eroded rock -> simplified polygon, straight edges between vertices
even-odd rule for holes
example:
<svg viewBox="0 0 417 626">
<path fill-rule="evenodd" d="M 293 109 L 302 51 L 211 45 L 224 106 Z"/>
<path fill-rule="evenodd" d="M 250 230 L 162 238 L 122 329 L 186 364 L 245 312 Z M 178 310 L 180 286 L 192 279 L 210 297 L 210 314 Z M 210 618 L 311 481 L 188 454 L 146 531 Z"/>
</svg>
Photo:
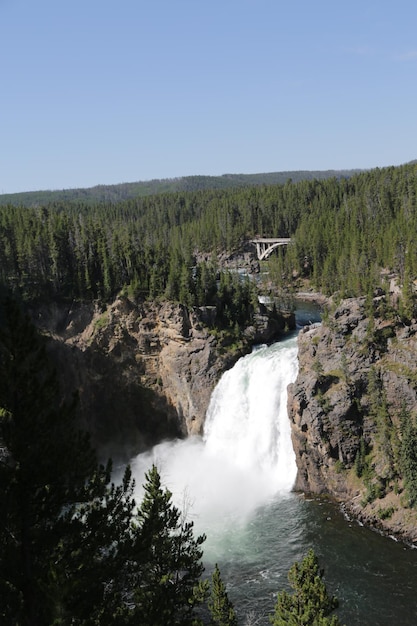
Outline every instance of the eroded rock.
<svg viewBox="0 0 417 626">
<path fill-rule="evenodd" d="M 202 433 L 205 416 L 212 392 L 222 373 L 233 365 L 240 356 L 251 349 L 251 344 L 258 341 L 270 341 L 283 329 L 288 320 L 270 320 L 263 310 L 262 319 L 246 336 L 246 341 L 237 349 L 227 348 L 210 333 L 207 325 L 213 317 L 213 310 L 209 308 L 190 310 L 180 304 L 169 302 L 156 303 L 148 302 L 136 303 L 121 297 L 110 305 L 85 304 L 68 307 L 55 305 L 39 307 L 32 315 L 38 326 L 51 337 L 50 350 L 58 366 L 63 390 L 67 398 L 76 390 L 78 394 L 80 424 L 91 432 L 93 442 L 103 453 L 120 454 L 127 458 L 165 439 Z"/>
<path fill-rule="evenodd" d="M 406 506 L 403 482 L 392 469 L 398 461 L 398 449 L 401 439 L 400 415 L 403 410 L 412 418 L 417 415 L 417 346 L 416 325 L 413 321 L 407 328 L 393 314 L 381 313 L 385 298 L 379 295 L 374 300 L 371 315 L 364 299 L 349 299 L 341 302 L 323 324 L 306 327 L 299 335 L 299 372 L 296 380 L 289 388 L 288 409 L 292 427 L 292 438 L 297 460 L 298 471 L 296 489 L 317 494 L 327 494 L 343 502 L 358 517 L 367 523 L 412 541 L 416 540 L 417 513 Z M 354 463 L 362 445 L 369 453 L 367 458 L 370 468 L 370 478 L 358 478 Z M 378 381 L 378 389 L 372 389 L 371 376 Z M 381 419 L 387 419 L 388 429 L 382 424 Z M 378 412 L 383 415 L 382 408 L 388 417 L 378 417 Z"/>
</svg>

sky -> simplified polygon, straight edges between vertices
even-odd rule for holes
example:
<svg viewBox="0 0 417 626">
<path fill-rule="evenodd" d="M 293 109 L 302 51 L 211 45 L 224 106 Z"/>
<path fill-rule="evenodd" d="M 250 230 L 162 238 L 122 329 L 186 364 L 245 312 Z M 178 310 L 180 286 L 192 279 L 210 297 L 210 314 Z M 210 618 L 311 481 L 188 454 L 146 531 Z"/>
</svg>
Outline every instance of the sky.
<svg viewBox="0 0 417 626">
<path fill-rule="evenodd" d="M 195 175 L 364 168 L 398 165 L 417 158 L 417 2 L 413 0 L 352 0 L 345 2 L 322 0 L 75 0 L 0 0 L 0 193 L 50 189 L 63 189 Z"/>
</svg>

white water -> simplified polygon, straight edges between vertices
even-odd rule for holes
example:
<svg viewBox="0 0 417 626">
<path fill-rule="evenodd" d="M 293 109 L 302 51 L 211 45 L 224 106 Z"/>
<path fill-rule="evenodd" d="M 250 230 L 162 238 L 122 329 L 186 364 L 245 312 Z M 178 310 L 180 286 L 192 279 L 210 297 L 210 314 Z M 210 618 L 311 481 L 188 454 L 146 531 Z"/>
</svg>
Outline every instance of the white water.
<svg viewBox="0 0 417 626">
<path fill-rule="evenodd" d="M 290 437 L 290 427 L 287 411 L 287 385 L 295 379 L 297 371 L 297 358 L 296 337 L 268 347 L 262 347 L 239 360 L 233 368 L 224 374 L 213 393 L 206 419 L 204 438 L 196 437 L 159 444 L 148 453 L 140 455 L 131 463 L 138 488 L 137 496 L 139 501 L 145 472 L 154 462 L 160 471 L 162 482 L 173 494 L 173 502 L 195 522 L 196 532 L 208 534 L 208 543 L 229 530 L 243 524 L 258 507 L 268 502 L 279 493 L 284 495 L 290 492 L 296 476 L 296 465 Z"/>
<path fill-rule="evenodd" d="M 329 502 L 301 498 L 290 492 L 296 473 L 286 410 L 286 385 L 295 379 L 297 368 L 295 337 L 255 353 L 241 360 L 223 377 L 213 395 L 204 438 L 197 438 L 161 444 L 147 454 L 138 456 L 132 464 L 137 484 L 142 485 L 145 472 L 154 461 L 161 471 L 163 483 L 173 492 L 174 502 L 194 520 L 196 534 L 207 533 L 203 559 L 207 576 L 218 563 L 240 623 L 267 624 L 275 602 L 277 591 L 284 587 L 290 567 L 313 546 L 325 570 L 330 591 L 338 596 L 340 603 L 339 616 L 342 622 L 354 626 L 390 626 L 396 622 L 405 626 L 417 624 L 415 594 L 417 586 L 417 553 L 353 523 L 347 523 L 338 509 Z M 307 311 L 305 321 L 315 318 Z M 137 500 L 143 493 L 138 489 Z"/>
</svg>

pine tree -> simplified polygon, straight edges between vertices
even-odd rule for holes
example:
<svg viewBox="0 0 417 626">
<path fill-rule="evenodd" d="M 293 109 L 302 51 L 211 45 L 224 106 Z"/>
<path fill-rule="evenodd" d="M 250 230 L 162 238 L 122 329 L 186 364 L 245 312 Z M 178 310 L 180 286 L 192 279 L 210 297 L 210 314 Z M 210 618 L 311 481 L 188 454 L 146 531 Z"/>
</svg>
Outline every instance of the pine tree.
<svg viewBox="0 0 417 626">
<path fill-rule="evenodd" d="M 121 487 L 109 486 L 111 465 L 106 468 L 98 466 L 87 436 L 75 428 L 73 405 L 62 404 L 55 373 L 47 356 L 45 343 L 27 318 L 13 301 L 7 300 L 3 306 L 0 334 L 0 622 L 20 626 L 44 626 L 72 623 L 80 624 L 100 623 L 99 618 L 106 606 L 110 615 L 119 613 L 123 606 L 123 549 L 128 539 L 133 501 L 131 496 L 133 487 L 128 470 Z"/>
<path fill-rule="evenodd" d="M 93 624 L 108 626 L 119 626 L 131 624 L 132 608 L 129 598 L 130 571 L 127 565 L 132 547 L 131 524 L 135 502 L 132 496 L 134 486 L 129 467 L 125 472 L 121 485 L 109 484 L 111 466 L 109 462 L 106 472 L 98 471 L 88 481 L 88 498 L 85 504 L 78 506 L 71 520 L 71 531 L 62 536 L 56 558 L 55 575 L 56 582 L 55 597 L 61 597 L 60 615 L 64 618 L 63 625 L 67 623 L 89 626 Z"/>
<path fill-rule="evenodd" d="M 59 517 L 64 506 L 83 499 L 85 477 L 92 468 L 93 459 L 84 440 L 73 433 L 69 440 L 66 436 L 70 407 L 58 406 L 56 396 L 56 379 L 48 367 L 45 349 L 31 324 L 21 316 L 19 309 L 12 301 L 7 301 L 4 308 L 5 325 L 2 329 L 0 339 L 0 438 L 2 450 L 0 469 L 0 537 L 1 544 L 0 567 L 0 595 L 3 602 L 2 617 L 29 624 L 47 623 L 50 618 L 46 606 L 45 596 L 50 565 L 56 544 L 57 525 L 63 524 Z M 74 459 L 73 452 L 78 447 L 79 457 Z"/>
<path fill-rule="evenodd" d="M 291 586 L 294 590 L 292 594 L 285 591 L 279 591 L 274 614 L 270 619 L 272 626 L 340 626 L 340 622 L 337 616 L 329 616 L 338 605 L 337 598 L 328 595 L 324 581 L 322 580 L 323 572 L 319 567 L 318 558 L 311 548 L 301 563 L 296 562 L 289 571 L 288 578 Z"/>
<path fill-rule="evenodd" d="M 194 537 L 193 523 L 184 520 L 180 511 L 172 504 L 172 494 L 161 486 L 161 480 L 157 469 L 154 465 L 146 475 L 145 493 L 137 514 L 136 540 L 132 551 L 135 561 L 133 569 L 137 572 L 131 585 L 135 590 L 134 596 L 135 612 L 139 619 L 140 626 L 184 626 L 196 624 L 195 608 L 201 603 L 205 595 L 205 585 L 199 581 L 204 568 L 201 561 L 202 553 L 201 546 L 205 540 L 205 535 Z"/>
<path fill-rule="evenodd" d="M 232 604 L 230 601 L 217 564 L 212 575 L 211 588 L 211 592 L 208 604 L 211 617 L 211 624 L 214 626 L 237 626 L 237 618 Z"/>
<path fill-rule="evenodd" d="M 401 469 L 408 501 L 410 507 L 416 507 L 417 503 L 417 427 L 412 416 L 402 416 L 402 431 L 400 455 L 400 461 Z"/>
</svg>

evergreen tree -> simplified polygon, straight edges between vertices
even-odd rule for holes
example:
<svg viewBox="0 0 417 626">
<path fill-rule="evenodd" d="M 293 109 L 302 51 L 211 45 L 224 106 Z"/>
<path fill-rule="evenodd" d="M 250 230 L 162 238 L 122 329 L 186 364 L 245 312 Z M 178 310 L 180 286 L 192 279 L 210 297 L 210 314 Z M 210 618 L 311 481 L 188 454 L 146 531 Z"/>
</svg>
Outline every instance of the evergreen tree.
<svg viewBox="0 0 417 626">
<path fill-rule="evenodd" d="M 141 626 L 184 626 L 197 624 L 195 608 L 204 600 L 206 586 L 199 581 L 204 568 L 201 561 L 202 553 L 201 546 L 205 540 L 205 535 L 194 537 L 193 522 L 185 521 L 180 511 L 172 503 L 172 495 L 167 489 L 163 489 L 157 467 L 153 466 L 146 475 L 145 493 L 136 517 L 136 535 L 132 551 L 134 570 L 132 586 L 135 590 L 134 595 L 135 613 Z"/>
<path fill-rule="evenodd" d="M 133 511 L 135 504 L 132 495 L 134 484 L 131 479 L 130 468 L 126 470 L 121 485 L 109 484 L 111 464 L 107 468 L 107 477 L 99 470 L 88 481 L 88 501 L 83 505 L 79 505 L 72 518 L 71 531 L 61 537 L 60 546 L 57 552 L 55 577 L 56 581 L 55 597 L 61 598 L 60 615 L 63 626 L 67 624 L 115 626 L 130 625 L 133 611 L 130 600 L 131 594 L 130 589 L 131 573 L 128 566 L 132 545 L 131 527 Z M 57 625 L 61 623 L 57 618 Z"/>
<path fill-rule="evenodd" d="M 340 626 L 340 622 L 337 616 L 329 616 L 338 605 L 337 598 L 328 595 L 324 581 L 322 580 L 323 572 L 319 567 L 318 558 L 311 548 L 301 563 L 296 562 L 291 568 L 288 575 L 289 582 L 293 590 L 292 594 L 285 591 L 279 591 L 274 614 L 270 619 L 272 626 Z"/>
<path fill-rule="evenodd" d="M 232 604 L 230 601 L 217 564 L 212 575 L 211 586 L 211 592 L 208 604 L 211 617 L 211 622 L 212 626 L 237 626 L 237 618 Z"/>
<path fill-rule="evenodd" d="M 406 418 L 403 414 L 402 419 L 401 430 L 402 432 L 400 454 L 400 460 L 401 468 L 408 500 L 409 506 L 414 507 L 417 505 L 417 427 L 413 418 L 409 414 Z"/>
<path fill-rule="evenodd" d="M 100 617 L 110 604 L 121 603 L 122 591 L 118 586 L 122 581 L 121 556 L 130 521 L 133 504 L 131 493 L 133 488 L 128 470 L 120 487 L 109 486 L 111 467 L 98 466 L 87 436 L 75 429 L 73 405 L 62 405 L 55 373 L 48 360 L 44 341 L 13 301 L 7 300 L 3 307 L 0 335 L 0 623 L 22 626 L 46 626 L 62 624 L 101 624 Z M 108 614 L 119 612 L 119 607 L 109 608 Z"/>
<path fill-rule="evenodd" d="M 190 272 L 188 268 L 184 262 L 181 267 L 179 282 L 179 289 L 178 298 L 180 302 L 186 306 L 191 307 L 193 303 L 193 298 L 191 278 Z"/>
</svg>

